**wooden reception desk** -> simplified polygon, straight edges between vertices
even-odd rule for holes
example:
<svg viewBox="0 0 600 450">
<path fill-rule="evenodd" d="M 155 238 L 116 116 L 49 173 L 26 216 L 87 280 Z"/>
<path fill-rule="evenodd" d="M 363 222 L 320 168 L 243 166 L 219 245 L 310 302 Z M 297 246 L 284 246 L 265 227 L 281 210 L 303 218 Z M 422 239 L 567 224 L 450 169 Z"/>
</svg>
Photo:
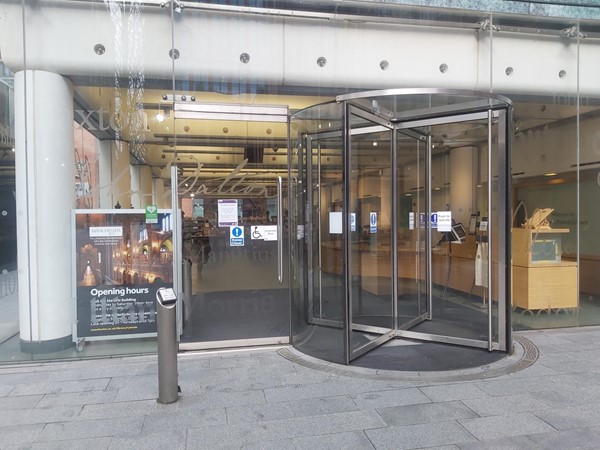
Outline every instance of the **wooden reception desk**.
<svg viewBox="0 0 600 450">
<path fill-rule="evenodd" d="M 529 310 L 564 308 L 573 308 L 577 306 L 577 262 L 564 260 L 551 262 L 533 261 L 530 253 L 532 235 L 531 230 L 514 229 L 512 245 L 513 258 L 512 265 L 512 292 L 513 306 Z M 483 288 L 474 285 L 477 244 L 474 236 L 468 235 L 462 244 L 443 242 L 432 249 L 432 280 L 435 285 L 478 296 L 483 296 Z M 378 245 L 360 242 L 352 244 L 351 250 L 352 275 L 362 277 L 362 288 L 377 295 L 386 295 L 391 293 L 391 246 L 387 244 Z M 411 281 L 425 278 L 424 269 L 424 250 L 417 251 L 414 242 L 400 241 L 398 252 L 398 278 L 407 282 L 399 282 L 399 296 L 405 290 L 409 290 Z M 341 241 L 322 243 L 322 270 L 326 273 L 343 274 L 345 261 Z M 497 286 L 497 263 L 492 261 L 492 286 Z M 546 237 L 569 231 L 554 229 L 543 233 Z M 423 261 L 419 269 L 418 258 Z M 493 291 L 492 300 L 498 295 Z"/>
<path fill-rule="evenodd" d="M 475 258 L 477 247 L 474 236 L 467 236 L 466 241 L 460 244 L 444 242 L 434 248 L 432 252 L 432 283 L 453 289 L 467 293 L 471 292 L 475 295 L 482 295 L 482 288 L 473 285 L 475 277 Z M 392 270 L 391 245 L 376 245 L 362 242 L 352 244 L 351 251 L 352 276 L 362 276 L 362 287 L 375 294 L 382 295 L 391 293 L 391 280 Z M 417 251 L 414 242 L 401 241 L 397 252 L 398 264 L 398 278 L 409 281 L 417 279 L 425 280 L 425 250 Z M 345 263 L 341 241 L 322 243 L 322 269 L 325 273 L 342 274 Z M 399 288 L 400 296 L 407 283 L 400 283 Z"/>
</svg>

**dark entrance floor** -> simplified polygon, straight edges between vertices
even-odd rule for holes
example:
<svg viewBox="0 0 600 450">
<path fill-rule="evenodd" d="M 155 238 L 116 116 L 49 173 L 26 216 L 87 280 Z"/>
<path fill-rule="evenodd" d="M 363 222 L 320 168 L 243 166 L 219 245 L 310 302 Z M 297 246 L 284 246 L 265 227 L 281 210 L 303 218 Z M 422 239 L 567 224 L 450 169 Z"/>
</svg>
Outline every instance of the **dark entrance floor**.
<svg viewBox="0 0 600 450">
<path fill-rule="evenodd" d="M 420 343 L 408 341 L 393 340 L 373 350 L 351 362 L 352 366 L 383 370 L 410 371 L 438 371 L 457 370 L 485 366 L 509 356 L 502 352 L 489 352 L 483 349 L 461 347 L 452 345 L 428 342 Z"/>
</svg>

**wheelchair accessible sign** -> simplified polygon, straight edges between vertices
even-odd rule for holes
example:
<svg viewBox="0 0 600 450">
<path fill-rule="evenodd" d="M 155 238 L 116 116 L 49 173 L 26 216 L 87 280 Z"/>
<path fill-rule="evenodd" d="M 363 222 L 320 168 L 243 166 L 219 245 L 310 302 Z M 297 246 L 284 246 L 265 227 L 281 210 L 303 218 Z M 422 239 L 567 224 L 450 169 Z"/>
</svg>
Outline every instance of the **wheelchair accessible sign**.
<svg viewBox="0 0 600 450">
<path fill-rule="evenodd" d="M 230 245 L 231 247 L 238 246 L 244 246 L 244 227 L 238 226 L 231 226 L 230 229 Z"/>
</svg>

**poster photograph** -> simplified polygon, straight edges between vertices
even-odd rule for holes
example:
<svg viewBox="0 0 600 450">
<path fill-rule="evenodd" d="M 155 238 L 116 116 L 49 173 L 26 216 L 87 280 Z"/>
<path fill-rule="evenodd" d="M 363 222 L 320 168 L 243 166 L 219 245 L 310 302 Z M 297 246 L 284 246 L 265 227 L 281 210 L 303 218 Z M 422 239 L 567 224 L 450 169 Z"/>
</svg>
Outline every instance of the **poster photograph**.
<svg viewBox="0 0 600 450">
<path fill-rule="evenodd" d="M 173 287 L 173 251 L 172 218 L 170 212 L 158 212 L 158 223 L 147 224 L 144 210 L 75 210 L 74 215 L 75 235 L 74 262 L 76 298 L 77 338 L 113 338 L 152 333 L 156 333 L 156 290 L 161 287 Z"/>
</svg>

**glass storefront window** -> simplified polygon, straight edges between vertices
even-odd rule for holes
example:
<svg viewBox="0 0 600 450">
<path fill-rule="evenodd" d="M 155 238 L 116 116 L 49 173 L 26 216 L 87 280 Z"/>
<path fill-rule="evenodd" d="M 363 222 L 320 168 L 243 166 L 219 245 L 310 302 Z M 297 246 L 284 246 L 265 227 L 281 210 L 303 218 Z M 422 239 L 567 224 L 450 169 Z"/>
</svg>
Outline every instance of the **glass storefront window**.
<svg viewBox="0 0 600 450">
<path fill-rule="evenodd" d="M 525 256 L 526 266 L 513 263 L 513 327 L 519 329 L 600 324 L 600 285 L 595 275 L 600 264 L 600 248 L 594 232 L 600 225 L 595 206 L 599 191 L 600 142 L 597 21 L 533 16 L 524 8 L 508 13 L 413 6 L 376 2 L 357 8 L 351 4 L 317 7 L 294 2 L 270 15 L 257 14 L 261 5 L 246 9 L 216 1 L 212 8 L 192 1 L 181 10 L 175 2 L 65 1 L 42 0 L 37 2 L 4 2 L 0 19 L 0 244 L 0 301 L 18 297 L 11 311 L 0 316 L 9 331 L 0 342 L 0 361 L 64 358 L 155 352 L 154 337 L 78 342 L 71 333 L 77 321 L 76 280 L 84 280 L 88 264 L 72 264 L 74 235 L 72 211 L 90 210 L 89 223 L 95 223 L 94 213 L 143 214 L 146 206 L 183 209 L 181 256 L 191 263 L 191 297 L 181 317 L 185 344 L 266 339 L 269 343 L 289 335 L 304 336 L 308 353 L 327 341 L 287 319 L 306 288 L 316 293 L 313 313 L 318 320 L 340 320 L 338 267 L 334 256 L 339 240 L 322 231 L 329 228 L 329 215 L 317 214 L 328 203 L 328 213 L 338 213 L 345 176 L 366 187 L 371 165 L 356 147 L 350 175 L 343 172 L 339 136 L 323 138 L 309 148 L 301 139 L 288 149 L 288 127 L 283 118 L 307 107 L 334 100 L 336 95 L 373 89 L 434 87 L 485 91 L 506 95 L 514 103 L 511 212 L 515 235 L 526 234 L 513 249 L 513 257 Z M 453 209 L 460 203 L 461 222 L 466 226 L 474 214 L 475 229 L 486 216 L 494 228 L 500 226 L 496 208 L 482 193 L 488 184 L 487 141 L 471 143 L 472 190 L 467 197 L 452 194 L 461 129 L 436 129 L 440 152 L 432 169 L 436 179 L 432 199 L 435 210 Z M 130 242 L 120 242 L 119 259 L 92 252 L 87 281 L 100 269 L 100 285 L 114 287 L 128 279 L 155 279 L 150 263 L 179 257 L 172 232 L 178 221 L 171 217 L 154 227 L 130 228 Z M 304 233 L 320 238 L 320 259 L 305 260 L 301 273 L 288 273 L 288 261 L 298 256 Z M 242 228 L 244 246 L 231 248 L 231 228 L 219 220 L 219 200 L 236 200 L 234 226 Z M 356 210 L 379 213 L 383 239 L 392 214 L 358 191 L 349 193 Z M 318 117 L 302 117 L 302 126 L 312 135 L 330 128 L 340 116 L 333 103 Z M 259 327 L 239 328 L 228 314 L 254 316 Z M 284 236 L 276 241 L 252 238 L 277 227 L 283 218 Z M 387 104 L 381 97 L 361 107 L 416 110 L 408 105 Z M 556 286 L 531 275 L 551 266 L 562 274 L 551 277 Z M 376 177 L 389 177 L 393 154 L 380 160 Z M 202 311 L 224 322 L 207 333 Z M 314 278 L 313 269 L 324 263 L 331 264 L 325 278 Z M 379 136 L 374 132 L 354 141 L 359 148 Z M 396 206 L 400 211 L 409 208 L 409 192 L 397 191 L 406 198 Z M 16 290 L 17 246 L 20 266 L 18 295 Z M 428 110 L 449 102 L 439 96 L 440 104 L 423 104 Z M 171 167 L 177 165 L 177 185 L 173 185 Z M 286 112 L 266 117 L 274 106 Z M 475 287 L 468 298 L 480 298 L 481 292 Z M 306 178 L 317 182 L 310 186 L 302 185 Z M 357 229 L 355 242 L 365 243 Z M 372 282 L 363 276 L 356 286 Z M 487 125 L 473 121 L 473 130 Z M 569 17 L 568 9 L 553 9 Z"/>
</svg>

